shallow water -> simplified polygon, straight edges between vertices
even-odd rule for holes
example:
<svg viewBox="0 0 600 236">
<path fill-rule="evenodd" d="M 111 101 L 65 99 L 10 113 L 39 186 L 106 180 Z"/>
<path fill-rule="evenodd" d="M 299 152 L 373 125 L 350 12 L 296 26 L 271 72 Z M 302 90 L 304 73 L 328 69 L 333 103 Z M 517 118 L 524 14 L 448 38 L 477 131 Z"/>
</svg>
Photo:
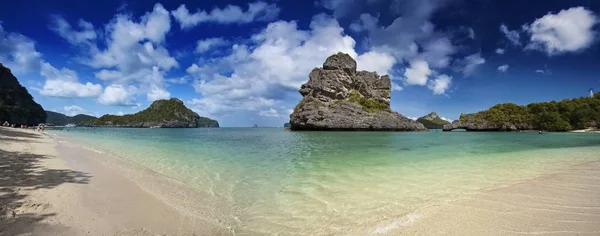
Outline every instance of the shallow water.
<svg viewBox="0 0 600 236">
<path fill-rule="evenodd" d="M 405 133 L 395 132 L 290 132 L 275 128 L 164 129 L 133 129 L 99 128 L 93 130 L 76 128 L 69 131 L 52 131 L 94 148 L 114 155 L 176 179 L 205 193 L 213 199 L 205 199 L 216 206 L 228 206 L 224 214 L 215 215 L 217 221 L 239 234 L 375 234 L 383 232 L 390 226 L 404 226 L 419 217 L 415 212 L 426 207 L 484 189 L 506 185 L 578 164 L 600 159 L 600 135 L 591 134 L 557 133 L 542 135 L 535 133 L 489 133 L 453 132 L 443 133 L 438 131 Z"/>
</svg>

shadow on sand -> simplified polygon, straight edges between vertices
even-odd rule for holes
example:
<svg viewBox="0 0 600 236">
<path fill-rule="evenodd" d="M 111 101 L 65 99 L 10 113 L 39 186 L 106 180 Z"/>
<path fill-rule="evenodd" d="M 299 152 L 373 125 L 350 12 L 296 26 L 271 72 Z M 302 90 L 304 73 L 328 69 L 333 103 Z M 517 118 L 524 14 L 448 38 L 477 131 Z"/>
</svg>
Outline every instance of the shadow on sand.
<svg viewBox="0 0 600 236">
<path fill-rule="evenodd" d="M 46 207 L 44 202 L 32 202 L 27 200 L 28 194 L 31 190 L 42 189 L 51 189 L 65 183 L 87 184 L 91 176 L 86 173 L 64 169 L 49 169 L 42 166 L 40 162 L 49 157 L 47 156 L 21 152 L 13 152 L 0 149 L 0 235 L 26 235 L 35 234 L 35 229 L 46 229 L 51 230 L 54 226 L 46 224 L 41 221 L 48 217 L 55 215 L 57 213 L 43 214 L 20 213 L 18 209 L 24 207 L 30 209 L 35 209 L 38 207 Z M 38 139 L 39 135 L 3 129 L 0 135 L 0 142 L 10 142 L 19 142 L 5 136 L 29 139 Z"/>
</svg>

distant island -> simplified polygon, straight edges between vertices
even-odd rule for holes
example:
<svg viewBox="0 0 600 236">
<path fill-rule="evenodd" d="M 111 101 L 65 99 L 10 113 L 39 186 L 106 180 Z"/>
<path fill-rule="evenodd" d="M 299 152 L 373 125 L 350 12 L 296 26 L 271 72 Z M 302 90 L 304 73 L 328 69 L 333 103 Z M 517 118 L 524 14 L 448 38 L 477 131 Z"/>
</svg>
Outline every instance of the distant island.
<svg viewBox="0 0 600 236">
<path fill-rule="evenodd" d="M 159 100 L 155 101 L 146 109 L 137 113 L 120 116 L 116 115 L 104 115 L 97 119 L 87 121 L 79 124 L 85 125 L 94 126 L 119 127 L 142 128 L 160 127 L 161 128 L 188 128 L 211 127 L 219 127 L 219 123 L 215 120 L 208 118 L 199 116 L 198 114 L 187 108 L 181 100 L 174 98 L 167 100 Z"/>
<path fill-rule="evenodd" d="M 461 114 L 460 119 L 455 121 L 448 125 L 443 126 L 444 131 L 450 131 L 456 129 L 465 129 L 468 131 L 507 131 L 530 130 L 566 131 L 583 129 L 600 126 L 600 93 L 588 97 L 584 97 L 572 99 L 565 99 L 559 102 L 554 101 L 548 102 L 533 103 L 523 106 L 512 103 L 497 104 L 489 109 L 472 114 Z"/>
<path fill-rule="evenodd" d="M 35 125 L 46 122 L 47 115 L 42 106 L 35 101 L 26 88 L 21 85 L 17 79 L 8 68 L 1 64 L 0 65 L 0 124 L 7 122 L 10 124 L 21 125 Z"/>
<path fill-rule="evenodd" d="M 442 129 L 444 125 L 450 124 L 451 123 L 447 121 L 440 118 L 435 112 L 431 112 L 431 113 L 417 119 L 417 121 L 423 124 L 426 128 L 431 129 Z"/>
<path fill-rule="evenodd" d="M 47 115 L 46 124 L 51 124 L 55 125 L 62 126 L 69 124 L 82 125 L 87 123 L 91 120 L 94 120 L 98 118 L 93 116 L 83 114 L 79 114 L 74 116 L 68 116 L 64 114 L 56 112 L 50 111 L 45 111 Z"/>
<path fill-rule="evenodd" d="M 391 81 L 387 75 L 379 76 L 376 72 L 358 71 L 356 61 L 347 54 L 341 52 L 328 57 L 322 67 L 313 69 L 309 75 L 309 81 L 301 86 L 299 92 L 303 97 L 290 116 L 290 130 L 332 130 L 365 131 L 416 131 L 427 130 L 423 124 L 405 117 L 398 113 L 391 110 L 390 106 L 391 92 Z"/>
</svg>

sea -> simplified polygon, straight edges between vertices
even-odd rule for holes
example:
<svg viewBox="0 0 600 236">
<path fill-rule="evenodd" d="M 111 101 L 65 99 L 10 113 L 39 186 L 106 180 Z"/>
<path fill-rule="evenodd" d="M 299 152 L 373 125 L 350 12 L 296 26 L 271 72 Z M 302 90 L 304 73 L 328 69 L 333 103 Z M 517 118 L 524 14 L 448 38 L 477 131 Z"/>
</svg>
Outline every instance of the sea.
<svg viewBox="0 0 600 236">
<path fill-rule="evenodd" d="M 507 132 L 443 132 L 436 130 L 425 132 L 289 132 L 281 128 L 204 128 L 192 129 L 74 128 L 67 131 L 51 131 L 83 145 L 103 152 L 176 180 L 198 191 L 198 196 L 216 208 L 227 206 L 226 214 L 214 214 L 215 221 L 239 234 L 262 235 L 269 234 L 292 235 L 315 235 L 320 234 L 343 235 L 350 229 L 362 235 L 377 235 L 395 227 L 404 227 L 420 215 L 423 209 L 457 199 L 479 191 L 507 186 L 578 165 L 600 160 L 600 135 L 584 133 L 551 133 L 547 134 Z"/>
</svg>

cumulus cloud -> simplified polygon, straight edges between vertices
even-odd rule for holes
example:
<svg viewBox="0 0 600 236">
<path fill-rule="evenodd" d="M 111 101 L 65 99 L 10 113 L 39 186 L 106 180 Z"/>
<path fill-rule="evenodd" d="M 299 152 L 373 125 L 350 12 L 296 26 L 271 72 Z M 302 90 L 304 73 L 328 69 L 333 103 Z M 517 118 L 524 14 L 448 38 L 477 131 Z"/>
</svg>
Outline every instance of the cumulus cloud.
<svg viewBox="0 0 600 236">
<path fill-rule="evenodd" d="M 80 60 L 82 63 L 97 69 L 93 76 L 109 83 L 98 100 L 101 104 L 114 105 L 130 105 L 135 103 L 128 88 L 136 88 L 135 93 L 145 93 L 148 101 L 170 97 L 170 93 L 165 88 L 165 76 L 170 70 L 180 65 L 170 54 L 165 45 L 166 37 L 171 28 L 170 13 L 158 2 L 151 11 L 136 19 L 132 15 L 119 13 L 105 26 L 102 34 L 106 37 L 98 38 L 95 32 L 100 30 L 95 30 L 92 24 L 83 20 L 79 20 L 79 30 L 74 29 L 68 22 L 59 17 L 55 17 L 50 27 L 55 32 L 72 44 L 82 46 L 84 53 Z"/>
<path fill-rule="evenodd" d="M 505 53 L 505 49 L 499 48 L 498 48 L 495 50 L 496 54 L 500 54 L 501 55 Z"/>
<path fill-rule="evenodd" d="M 124 106 L 137 106 L 133 101 L 133 96 L 137 93 L 137 89 L 133 86 L 126 87 L 122 85 L 116 84 L 111 85 L 107 86 L 99 97 L 98 102 L 105 105 Z"/>
<path fill-rule="evenodd" d="M 17 33 L 10 33 L 5 31 L 0 23 L 0 61 L 7 67 L 11 69 L 13 73 L 18 73 L 35 72 L 39 71 L 42 59 L 41 60 L 42 54 L 35 49 L 35 42 L 27 37 Z"/>
<path fill-rule="evenodd" d="M 296 94 L 299 86 L 307 81 L 309 72 L 316 67 L 320 67 L 327 57 L 340 51 L 347 53 L 354 58 L 359 57 L 354 50 L 355 42 L 352 38 L 344 34 L 342 29 L 336 20 L 326 15 L 317 15 L 312 19 L 309 30 L 300 30 L 295 22 L 278 21 L 270 24 L 262 31 L 252 36 L 250 42 L 256 47 L 250 47 L 246 45 L 233 45 L 230 54 L 220 58 L 202 61 L 201 66 L 194 64 L 187 69 L 188 73 L 196 78 L 193 84 L 196 91 L 203 96 L 199 99 L 194 99 L 186 103 L 195 109 L 198 113 L 219 115 L 238 110 L 260 110 L 270 107 L 282 101 L 284 97 L 291 93 Z M 390 70 L 385 66 L 378 65 L 375 69 L 381 72 Z M 372 56 L 372 54 L 361 57 L 364 59 Z"/>
<path fill-rule="evenodd" d="M 86 97 L 98 97 L 102 91 L 102 86 L 98 84 L 93 84 L 89 82 L 82 84 L 80 83 L 76 72 L 66 68 L 58 69 L 46 62 L 42 62 L 41 71 L 41 75 L 46 78 L 45 84 L 40 91 L 39 89 L 40 94 L 47 96 L 68 98 L 77 97 L 85 98 Z"/>
<path fill-rule="evenodd" d="M 466 57 L 458 63 L 461 67 L 461 71 L 465 77 L 468 77 L 472 75 L 478 67 L 486 62 L 487 61 L 483 58 L 482 58 L 480 53 L 476 53 Z"/>
<path fill-rule="evenodd" d="M 434 79 L 430 81 L 429 80 L 428 87 L 431 91 L 432 90 L 435 95 L 439 95 L 444 94 L 450 86 L 452 81 L 452 77 L 444 74 L 438 76 Z"/>
<path fill-rule="evenodd" d="M 230 43 L 228 41 L 222 38 L 218 37 L 219 38 L 211 38 L 200 40 L 197 41 L 197 44 L 195 52 L 198 53 L 203 53 L 208 51 L 211 49 L 218 47 L 225 46 L 223 45 L 227 45 Z"/>
<path fill-rule="evenodd" d="M 587 48 L 593 43 L 595 35 L 593 28 L 598 22 L 597 18 L 593 12 L 582 7 L 574 7 L 569 9 L 561 11 L 555 14 L 549 13 L 541 18 L 537 19 L 532 23 L 523 27 L 526 32 L 530 34 L 530 43 L 525 47 L 527 49 L 543 51 L 550 55 L 568 52 L 576 52 Z"/>
<path fill-rule="evenodd" d="M 429 77 L 432 73 L 432 72 L 427 62 L 422 60 L 415 60 L 410 62 L 410 67 L 406 69 L 404 75 L 405 79 L 405 83 L 411 85 L 419 85 L 423 86 L 427 84 Z"/>
<path fill-rule="evenodd" d="M 520 39 L 520 35 L 518 31 L 516 30 L 509 30 L 507 26 L 505 24 L 501 24 L 503 25 L 500 25 L 500 30 L 511 43 L 516 46 L 520 46 L 521 44 Z"/>
<path fill-rule="evenodd" d="M 278 17 L 280 10 L 275 4 L 269 4 L 258 0 L 257 2 L 249 3 L 247 8 L 245 10 L 238 6 L 232 5 L 228 5 L 223 8 L 213 8 L 210 12 L 203 10 L 199 10 L 191 15 L 185 4 L 181 5 L 175 10 L 171 12 L 173 16 L 180 25 L 182 29 L 191 28 L 201 23 L 208 22 L 224 24 L 229 24 L 238 23 L 236 24 L 249 23 L 255 21 L 270 21 L 275 19 Z"/>
<path fill-rule="evenodd" d="M 443 68 L 448 66 L 452 61 L 451 55 L 457 51 L 456 47 L 451 40 L 451 35 L 441 32 L 436 31 L 435 25 L 428 20 L 434 12 L 443 4 L 444 0 L 408 0 L 404 1 L 388 0 L 384 0 L 379 4 L 387 6 L 385 9 L 391 9 L 395 17 L 391 24 L 386 24 L 380 27 L 378 14 L 363 13 L 359 15 L 353 16 L 353 11 L 360 11 L 361 6 L 367 7 L 375 1 L 356 0 L 349 4 L 345 1 L 333 0 L 322 0 L 320 3 L 326 8 L 334 10 L 334 15 L 340 18 L 349 17 L 355 17 L 359 20 L 353 21 L 349 28 L 353 31 L 358 32 L 367 32 L 367 38 L 364 43 L 366 48 L 374 49 L 377 51 L 386 52 L 394 56 L 397 61 L 409 61 L 417 59 L 425 60 L 431 68 Z"/>
<path fill-rule="evenodd" d="M 395 58 L 391 55 L 386 53 L 382 53 L 372 51 L 364 53 L 356 58 L 358 70 L 375 71 L 380 75 L 385 75 L 389 74 L 389 71 L 396 62 Z"/>
</svg>

